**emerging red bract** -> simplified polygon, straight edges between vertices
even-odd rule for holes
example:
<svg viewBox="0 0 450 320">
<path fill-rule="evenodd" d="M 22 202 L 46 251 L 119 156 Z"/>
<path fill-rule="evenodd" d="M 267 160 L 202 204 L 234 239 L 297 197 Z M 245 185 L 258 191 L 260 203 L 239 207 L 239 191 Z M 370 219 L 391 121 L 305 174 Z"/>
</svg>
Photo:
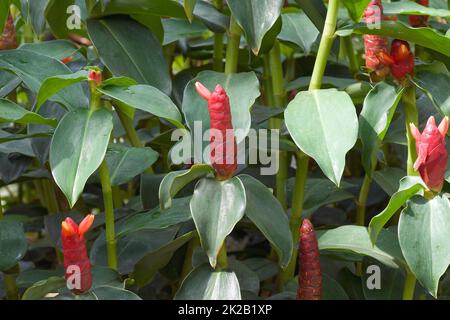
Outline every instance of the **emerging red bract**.
<svg viewBox="0 0 450 320">
<path fill-rule="evenodd" d="M 414 71 L 414 56 L 412 53 L 408 42 L 401 40 L 395 39 L 391 45 L 391 57 L 393 60 L 391 67 L 391 71 L 394 78 L 398 80 L 403 80 L 408 74 L 412 75 Z"/>
<path fill-rule="evenodd" d="M 6 50 L 13 49 L 17 48 L 16 33 L 13 19 L 11 15 L 9 15 L 7 19 L 3 30 L 3 34 L 0 37 L 0 50 Z"/>
<path fill-rule="evenodd" d="M 413 27 L 424 27 L 427 25 L 428 19 L 429 17 L 425 15 L 410 15 L 409 18 L 410 25 Z M 416 0 L 417 3 L 423 6 L 429 7 L 429 1 L 427 0 Z"/>
<path fill-rule="evenodd" d="M 216 172 L 216 177 L 220 180 L 225 180 L 233 176 L 237 169 L 237 145 L 233 130 L 231 110 L 228 95 L 222 86 L 218 84 L 212 93 L 204 86 L 200 82 L 196 82 L 195 86 L 197 91 L 204 99 L 208 101 L 208 108 L 210 119 L 210 151 L 211 163 Z"/>
<path fill-rule="evenodd" d="M 322 277 L 320 265 L 320 257 L 317 240 L 313 225 L 308 219 L 304 219 L 300 229 L 299 256 L 299 266 L 297 300 L 320 300 L 322 293 Z"/>
<path fill-rule="evenodd" d="M 88 291 L 91 287 L 92 283 L 91 266 L 89 258 L 87 254 L 86 243 L 84 236 L 92 224 L 94 219 L 94 215 L 90 214 L 84 218 L 82 222 L 78 225 L 69 217 L 62 222 L 62 245 L 64 258 L 65 278 L 68 280 L 73 274 L 73 266 L 78 267 L 80 271 L 80 288 L 73 288 L 73 292 L 78 294 Z"/>
<path fill-rule="evenodd" d="M 436 127 L 435 119 L 432 115 L 428 120 L 425 128 L 422 133 L 412 123 L 411 126 L 412 134 L 416 141 L 417 159 L 414 165 L 414 169 L 419 171 L 423 180 L 430 189 L 438 193 L 442 188 L 444 180 L 447 163 L 448 155 L 445 145 L 445 137 L 448 130 L 449 122 L 447 116 L 443 119 L 438 127 Z"/>
</svg>

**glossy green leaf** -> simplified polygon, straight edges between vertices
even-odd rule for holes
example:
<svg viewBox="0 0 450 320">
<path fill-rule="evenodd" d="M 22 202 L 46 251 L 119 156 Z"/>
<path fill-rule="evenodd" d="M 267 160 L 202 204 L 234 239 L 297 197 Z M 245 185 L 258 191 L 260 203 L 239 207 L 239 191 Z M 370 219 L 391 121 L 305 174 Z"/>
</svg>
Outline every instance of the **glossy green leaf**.
<svg viewBox="0 0 450 320">
<path fill-rule="evenodd" d="M 151 282 L 153 278 L 159 270 L 169 263 L 175 252 L 177 250 L 187 243 L 187 242 L 193 238 L 194 232 L 189 232 L 175 239 L 166 245 L 162 247 L 156 251 L 148 254 L 143 258 L 135 265 L 133 273 L 133 277 L 139 287 L 142 287 Z"/>
<path fill-rule="evenodd" d="M 135 0 L 131 2 L 127 0 L 110 0 L 102 10 L 100 3 L 96 5 L 91 12 L 92 16 L 97 16 L 121 14 L 148 14 L 160 16 L 164 16 L 180 18 L 186 18 L 183 6 L 178 1 L 168 0 Z"/>
<path fill-rule="evenodd" d="M 324 231 L 319 230 L 317 233 L 319 249 L 323 251 L 328 251 L 347 252 L 362 255 L 369 256 L 388 266 L 395 268 L 399 266 L 404 266 L 405 264 L 396 235 L 395 233 L 387 230 L 382 230 L 379 236 L 378 243 L 374 246 L 370 240 L 367 228 L 359 226 L 348 225 Z"/>
<path fill-rule="evenodd" d="M 37 97 L 37 111 L 41 107 L 44 102 L 65 88 L 75 84 L 83 81 L 87 81 L 88 77 L 88 71 L 84 70 L 77 71 L 79 72 L 71 74 L 55 76 L 45 79 L 40 88 Z"/>
<path fill-rule="evenodd" d="M 226 32 L 230 24 L 229 17 L 216 9 L 212 4 L 205 1 L 197 1 L 194 11 L 194 15 L 200 20 L 213 32 L 222 33 Z"/>
<path fill-rule="evenodd" d="M 400 184 L 400 180 L 406 175 L 406 171 L 402 169 L 398 168 L 390 167 L 386 167 L 373 173 L 373 178 L 376 183 L 390 196 L 391 196 L 398 191 Z"/>
<path fill-rule="evenodd" d="M 397 90 L 396 86 L 384 82 L 380 82 L 369 92 L 364 101 L 363 108 L 360 114 L 359 121 L 359 136 L 362 142 L 362 156 L 363 166 L 367 175 L 371 176 L 374 163 L 376 159 L 376 154 L 382 142 L 391 122 L 398 104 L 403 94 L 403 90 Z"/>
<path fill-rule="evenodd" d="M 38 0 L 40 1 L 32 0 L 24 0 L 28 2 L 28 6 L 29 10 L 28 18 L 30 19 L 33 30 L 36 35 L 40 35 L 44 31 L 45 25 L 45 13 L 48 3 L 49 5 L 50 0 Z"/>
<path fill-rule="evenodd" d="M 426 15 L 438 17 L 450 17 L 450 11 L 443 9 L 438 9 L 431 7 L 423 6 L 415 2 L 411 1 L 403 1 L 401 2 L 383 3 L 384 13 L 388 15 L 396 15 L 400 14 L 405 15 Z"/>
<path fill-rule="evenodd" d="M 250 292 L 258 296 L 260 289 L 260 281 L 258 275 L 241 261 L 232 258 L 229 262 L 229 267 L 235 274 L 238 280 L 241 292 Z"/>
<path fill-rule="evenodd" d="M 91 291 L 90 294 L 94 296 L 96 300 L 142 300 L 140 297 L 133 292 L 130 291 L 122 288 L 118 288 L 113 286 L 99 286 Z"/>
<path fill-rule="evenodd" d="M 79 109 L 67 113 L 60 122 L 55 132 L 51 143 L 50 152 L 50 166 L 56 183 L 66 196 L 71 207 L 73 207 L 83 190 L 85 184 L 87 180 L 91 175 L 100 165 L 105 155 L 113 125 L 111 113 L 103 109 L 93 112 L 87 109 Z"/>
<path fill-rule="evenodd" d="M 158 89 L 148 85 L 143 85 L 121 86 L 112 85 L 100 88 L 97 89 L 104 94 L 113 98 L 131 107 L 151 113 L 156 116 L 167 120 L 177 127 L 183 128 L 181 114 L 176 106 L 169 97 L 159 90 Z"/>
<path fill-rule="evenodd" d="M 349 15 L 353 21 L 358 22 L 359 22 L 362 16 L 364 11 L 370 2 L 370 0 L 343 0 L 343 4 L 344 4 L 348 11 Z"/>
<path fill-rule="evenodd" d="M 159 190 L 160 207 L 166 209 L 172 207 L 172 200 L 180 190 L 193 181 L 197 179 L 205 176 L 214 174 L 214 170 L 211 166 L 204 164 L 197 164 L 192 166 L 189 170 L 174 171 L 167 174 L 161 182 Z"/>
<path fill-rule="evenodd" d="M 446 196 L 439 195 L 430 200 L 425 199 L 419 196 L 412 198 L 408 203 L 407 207 L 402 211 L 399 222 L 398 231 L 401 249 L 409 267 L 421 284 L 436 298 L 440 278 L 447 269 L 450 263 L 450 243 L 448 240 L 450 237 L 450 203 Z"/>
<path fill-rule="evenodd" d="M 4 1 L 3 0 L 0 4 L 0 33 L 3 33 L 4 28 L 6 21 L 8 17 L 9 11 L 10 1 L 8 0 Z"/>
<path fill-rule="evenodd" d="M 117 186 L 127 182 L 136 176 L 142 173 L 154 163 L 155 163 L 159 156 L 157 152 L 148 147 L 144 148 L 134 148 L 123 145 L 115 144 L 111 144 L 108 148 L 105 158 L 108 166 L 112 186 Z"/>
<path fill-rule="evenodd" d="M 262 40 L 267 31 L 272 27 L 280 15 L 283 2 L 280 0 L 229 0 L 228 4 L 233 15 L 243 30 L 248 43 L 255 55 L 258 55 L 261 46 Z"/>
<path fill-rule="evenodd" d="M 24 50 L 31 51 L 59 60 L 74 55 L 78 50 L 76 46 L 72 42 L 68 40 L 53 40 L 37 43 L 25 43 L 20 46 L 19 49 Z"/>
<path fill-rule="evenodd" d="M 346 154 L 356 143 L 358 131 L 358 121 L 354 105 L 347 93 L 338 91 L 334 89 L 328 89 L 326 90 L 317 90 L 309 92 L 300 92 L 289 104 L 285 112 L 285 117 L 286 125 L 296 145 L 305 153 L 314 159 L 328 178 L 339 186 L 345 164 L 345 158 Z"/>
<path fill-rule="evenodd" d="M 24 229 L 20 223 L 6 220 L 0 220 L 0 271 L 5 271 L 13 267 L 18 261 L 22 259 L 25 254 L 27 250 L 27 241 L 25 237 Z"/>
<path fill-rule="evenodd" d="M 190 81 L 185 88 L 182 107 L 189 128 L 193 131 L 194 127 L 194 121 L 201 121 L 203 133 L 210 128 L 210 120 L 206 101 L 199 96 L 194 86 L 196 81 L 199 81 L 212 92 L 218 83 L 225 89 L 229 97 L 232 116 L 233 128 L 243 130 L 242 134 L 246 136 L 250 128 L 251 122 L 251 118 L 250 109 L 255 102 L 256 98 L 260 96 L 259 82 L 254 72 L 242 73 L 226 75 L 227 74 L 210 71 L 203 71 L 198 74 L 197 77 Z M 237 144 L 243 139 L 237 139 Z M 197 158 L 202 158 L 201 155 Z M 210 143 L 208 141 L 205 145 Z"/>
<path fill-rule="evenodd" d="M 13 122 L 23 124 L 31 124 L 29 123 L 48 125 L 55 127 L 57 124 L 57 119 L 47 119 L 36 113 L 28 111 L 15 103 L 5 99 L 0 99 L 0 122 Z"/>
<path fill-rule="evenodd" d="M 359 24 L 354 27 L 353 32 L 360 34 L 369 34 L 380 35 L 407 41 L 413 42 L 421 46 L 429 48 L 439 52 L 447 56 L 450 56 L 450 38 L 449 38 L 433 29 L 429 28 L 413 28 L 400 21 L 382 21 L 380 28 L 375 28 L 371 29 L 364 24 Z M 341 35 L 348 35 L 349 31 L 351 34 L 351 29 L 341 29 L 346 33 L 337 32 Z"/>
<path fill-rule="evenodd" d="M 53 76 L 62 75 L 71 75 L 72 73 L 69 68 L 60 62 L 50 57 L 27 50 L 16 49 L 18 50 L 0 52 L 0 67 L 15 73 L 33 92 L 37 93 L 45 79 Z M 60 103 L 70 110 L 81 108 L 86 108 L 88 105 L 88 101 L 80 84 L 76 84 L 64 89 L 52 97 L 50 100 L 56 102 Z"/>
<path fill-rule="evenodd" d="M 450 75 L 443 65 L 442 69 L 437 72 L 430 70 L 419 70 L 416 75 L 414 81 L 419 88 L 425 92 L 437 108 L 446 116 L 450 116 L 450 98 L 448 94 L 450 91 Z"/>
<path fill-rule="evenodd" d="M 190 24 L 188 21 L 181 19 L 170 19 L 163 19 L 162 23 L 164 30 L 164 35 L 163 46 L 185 38 L 190 37 L 199 37 L 203 35 L 207 30 L 207 29 L 202 23 L 197 21 L 192 21 Z"/>
<path fill-rule="evenodd" d="M 94 45 L 97 49 L 103 62 L 112 72 L 114 76 L 126 76 L 135 80 L 139 83 L 153 86 L 167 94 L 171 94 L 171 80 L 169 74 L 169 69 L 163 55 L 161 44 L 151 31 L 132 19 L 121 16 L 110 17 L 99 20 L 88 20 L 87 24 L 89 33 Z"/>
<path fill-rule="evenodd" d="M 284 210 L 281 205 L 268 188 L 258 180 L 248 175 L 240 175 L 239 178 L 245 186 L 246 201 L 247 205 L 245 211 L 246 216 L 252 221 L 270 242 L 278 255 L 280 264 L 283 268 L 288 264 L 291 257 L 293 247 L 291 231 L 290 232 L 289 222 Z"/>
<path fill-rule="evenodd" d="M 290 13 L 282 14 L 282 29 L 278 37 L 279 39 L 290 42 L 294 43 L 302 49 L 304 53 L 309 54 L 311 51 L 312 45 L 316 42 L 319 32 L 315 25 L 311 21 L 305 13 L 301 12 L 297 13 Z"/>
<path fill-rule="evenodd" d="M 62 277 L 51 277 L 47 279 L 39 281 L 25 291 L 22 297 L 22 300 L 39 300 L 45 298 L 46 295 L 50 293 L 57 293 L 61 289 L 66 287 L 66 280 Z"/>
<path fill-rule="evenodd" d="M 314 24 L 319 31 L 322 32 L 325 23 L 325 19 L 327 11 L 327 9 L 322 0 L 295 0 L 300 7 L 306 14 Z"/>
<path fill-rule="evenodd" d="M 372 218 L 369 224 L 368 229 L 370 234 L 371 242 L 376 243 L 378 235 L 381 231 L 384 226 L 390 219 L 406 202 L 409 199 L 419 192 L 423 191 L 426 187 L 420 177 L 406 176 L 400 181 L 400 185 L 399 189 L 396 193 L 392 195 L 386 208 L 380 213 Z"/>
<path fill-rule="evenodd" d="M 175 297 L 176 300 L 240 300 L 241 296 L 239 282 L 234 272 L 223 270 L 217 271 L 213 269 L 207 264 L 203 264 L 193 270 L 183 282 Z"/>
<path fill-rule="evenodd" d="M 209 258 L 211 266 L 215 267 L 218 253 L 224 242 L 226 236 L 230 234 L 236 224 L 243 217 L 246 206 L 246 195 L 244 186 L 239 178 L 235 177 L 228 180 L 220 181 L 208 178 L 201 179 L 197 184 L 190 204 L 192 216 L 199 235 L 202 246 Z"/>
<path fill-rule="evenodd" d="M 197 1 L 197 0 L 183 0 L 183 4 L 186 15 L 191 23 L 194 18 L 193 14 Z"/>
</svg>

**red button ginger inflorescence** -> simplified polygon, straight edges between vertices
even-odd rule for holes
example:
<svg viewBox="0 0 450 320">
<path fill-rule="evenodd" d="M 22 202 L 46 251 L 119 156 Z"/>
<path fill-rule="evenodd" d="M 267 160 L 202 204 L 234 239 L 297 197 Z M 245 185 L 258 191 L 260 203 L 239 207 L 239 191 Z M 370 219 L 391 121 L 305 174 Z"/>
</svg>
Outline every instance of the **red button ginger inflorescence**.
<svg viewBox="0 0 450 320">
<path fill-rule="evenodd" d="M 428 17 L 429 16 L 423 15 L 410 15 L 409 18 L 410 25 L 413 27 L 424 27 L 427 25 Z M 417 3 L 423 6 L 429 7 L 429 0 L 416 0 Z"/>
<path fill-rule="evenodd" d="M 11 15 L 9 15 L 7 19 L 3 30 L 3 33 L 4 34 L 0 35 L 0 50 L 8 50 L 17 48 L 16 33 L 13 19 Z"/>
<path fill-rule="evenodd" d="M 100 85 L 102 82 L 102 74 L 100 70 L 91 69 L 88 73 L 88 80 L 90 81 L 94 81 L 96 85 Z"/>
<path fill-rule="evenodd" d="M 200 96 L 204 98 L 208 103 L 208 108 L 210 119 L 210 151 L 211 163 L 216 172 L 216 177 L 220 180 L 225 180 L 233 176 L 237 169 L 237 148 L 236 139 L 234 135 L 229 98 L 226 92 L 222 86 L 218 84 L 212 93 L 204 86 L 200 82 L 196 82 L 195 87 Z"/>
<path fill-rule="evenodd" d="M 390 70 L 389 65 L 386 64 L 382 56 L 388 55 L 388 39 L 385 37 L 377 35 L 364 35 L 365 54 L 366 66 L 369 70 L 372 81 L 379 81 L 384 79 L 389 74 Z M 364 13 L 365 22 L 368 24 L 372 24 L 380 22 L 383 20 L 383 7 L 380 0 L 372 0 L 369 4 Z"/>
<path fill-rule="evenodd" d="M 420 173 L 422 179 L 431 191 L 439 192 L 442 188 L 447 164 L 448 154 L 445 145 L 445 137 L 448 130 L 449 121 L 447 117 L 442 120 L 438 127 L 436 127 L 435 119 L 432 115 L 428 120 L 425 128 L 421 134 L 414 124 L 410 124 L 412 134 L 416 141 L 417 159 L 414 165 L 414 169 Z"/>
<path fill-rule="evenodd" d="M 394 78 L 398 80 L 403 80 L 408 74 L 412 75 L 414 71 L 414 56 L 410 49 L 409 43 L 405 41 L 396 39 L 392 41 L 391 48 L 391 56 L 392 60 L 391 71 Z"/>
<path fill-rule="evenodd" d="M 313 225 L 308 219 L 304 219 L 300 228 L 299 257 L 299 266 L 298 283 L 297 300 L 320 300 L 322 293 L 322 277 L 320 265 L 320 257 L 317 240 Z"/>
<path fill-rule="evenodd" d="M 91 287 L 92 283 L 91 266 L 90 261 L 87 254 L 86 243 L 84 235 L 91 226 L 94 220 L 94 215 L 88 214 L 78 226 L 69 216 L 62 223 L 62 244 L 64 259 L 65 277 L 72 287 L 73 292 L 78 294 L 88 291 Z"/>
</svg>

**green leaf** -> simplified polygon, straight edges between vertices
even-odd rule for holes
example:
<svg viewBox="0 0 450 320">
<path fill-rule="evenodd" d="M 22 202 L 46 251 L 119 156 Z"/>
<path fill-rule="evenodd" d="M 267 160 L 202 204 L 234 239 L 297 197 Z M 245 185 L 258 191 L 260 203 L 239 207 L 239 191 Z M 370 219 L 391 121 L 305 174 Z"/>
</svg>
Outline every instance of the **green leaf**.
<svg viewBox="0 0 450 320">
<path fill-rule="evenodd" d="M 47 119 L 36 113 L 28 111 L 15 103 L 5 99 L 0 99 L 0 122 L 13 122 L 21 124 L 31 124 L 29 123 L 48 125 L 56 127 L 57 123 L 57 119 Z"/>
<path fill-rule="evenodd" d="M 197 1 L 194 12 L 194 16 L 200 20 L 213 32 L 218 33 L 222 33 L 226 32 L 230 24 L 230 20 L 228 16 L 224 14 L 219 11 L 211 4 L 205 1 Z"/>
<path fill-rule="evenodd" d="M 260 281 L 258 275 L 241 261 L 232 258 L 229 262 L 229 267 L 235 274 L 238 280 L 241 292 L 251 292 L 254 294 L 258 295 L 260 288 Z"/>
<path fill-rule="evenodd" d="M 311 52 L 312 45 L 316 42 L 319 32 L 315 25 L 311 21 L 305 13 L 301 12 L 297 13 L 290 13 L 282 14 L 282 29 L 278 37 L 278 38 L 282 40 L 287 41 L 294 43 L 300 47 L 306 55 Z"/>
<path fill-rule="evenodd" d="M 90 294 L 94 295 L 95 299 L 98 300 L 142 300 L 139 296 L 132 292 L 128 290 L 111 286 L 100 286 L 90 291 Z"/>
<path fill-rule="evenodd" d="M 237 143 L 240 143 L 249 131 L 251 123 L 251 118 L 250 109 L 255 102 L 256 98 L 260 96 L 259 82 L 254 72 L 231 74 L 227 74 L 210 71 L 204 71 L 199 73 L 196 77 L 188 83 L 185 89 L 183 98 L 182 109 L 189 128 L 193 133 L 194 127 L 194 121 L 201 121 L 202 125 L 202 135 L 205 131 L 210 129 L 210 120 L 206 101 L 200 97 L 195 88 L 195 82 L 199 81 L 212 92 L 218 83 L 225 89 L 229 97 L 232 117 L 233 128 L 242 130 L 242 137 L 237 137 Z M 196 156 L 197 159 L 203 159 L 202 154 Z M 203 146 L 209 145 L 209 141 L 206 141 Z"/>
<path fill-rule="evenodd" d="M 306 14 L 314 24 L 319 31 L 322 32 L 325 23 L 325 19 L 327 11 L 327 9 L 322 0 L 295 0 L 301 8 Z"/>
<path fill-rule="evenodd" d="M 328 275 L 324 273 L 322 276 L 323 278 L 322 299 L 323 300 L 349 300 L 349 298 L 347 294 L 338 281 L 337 281 Z"/>
<path fill-rule="evenodd" d="M 106 15 L 125 14 L 148 14 L 160 16 L 164 16 L 180 18 L 186 18 L 183 6 L 178 1 L 166 0 L 133 0 L 132 2 L 120 0 L 110 0 L 103 9 L 98 3 L 92 10 L 91 15 L 95 17 Z"/>
<path fill-rule="evenodd" d="M 415 84 L 423 91 L 426 93 L 436 107 L 446 116 L 450 116 L 450 100 L 448 94 L 450 91 L 450 75 L 443 65 L 442 69 L 437 72 L 426 70 L 419 70 L 416 75 L 414 79 Z"/>
<path fill-rule="evenodd" d="M 57 293 L 61 289 L 66 287 L 66 280 L 62 277 L 51 277 L 47 279 L 39 281 L 25 291 L 22 297 L 22 300 L 39 300 L 44 298 L 49 293 Z"/>
<path fill-rule="evenodd" d="M 424 47 L 430 48 L 447 56 L 450 56 L 450 38 L 449 38 L 433 29 L 429 28 L 413 28 L 400 21 L 382 21 L 380 28 L 375 28 L 371 29 L 364 24 L 355 25 L 353 31 L 358 34 L 369 34 L 380 35 L 402 40 L 410 41 Z M 347 29 L 341 29 L 344 31 L 349 31 L 351 34 L 351 30 Z"/>
<path fill-rule="evenodd" d="M 410 1 L 402 2 L 383 3 L 384 13 L 388 15 L 400 15 L 398 14 L 407 15 L 425 15 L 437 17 L 442 17 L 446 18 L 450 17 L 450 11 L 443 9 L 438 9 L 430 7 L 423 6 L 415 2 Z"/>
<path fill-rule="evenodd" d="M 256 179 L 248 175 L 240 175 L 239 178 L 245 186 L 246 204 L 245 214 L 258 228 L 270 242 L 278 255 L 281 267 L 287 266 L 291 257 L 293 246 L 291 233 L 288 220 L 284 210 L 281 205 L 266 186 Z"/>
<path fill-rule="evenodd" d="M 26 0 L 28 3 L 29 14 L 28 17 L 30 21 L 35 34 L 38 36 L 43 33 L 45 26 L 45 12 L 50 0 L 38 0 L 40 1 L 32 0 Z"/>
<path fill-rule="evenodd" d="M 186 15 L 188 18 L 190 22 L 192 22 L 194 17 L 193 14 L 197 1 L 198 0 L 183 0 L 184 2 L 183 4 Z"/>
<path fill-rule="evenodd" d="M 356 143 L 358 131 L 358 121 L 354 105 L 351 99 L 347 93 L 338 91 L 334 89 L 329 89 L 325 90 L 317 90 L 309 92 L 301 92 L 289 104 L 285 112 L 285 119 L 287 128 L 297 146 L 305 153 L 314 159 L 328 178 L 339 187 L 345 164 L 345 158 L 346 154 Z"/>
<path fill-rule="evenodd" d="M 5 24 L 7 20 L 10 11 L 9 6 L 10 8 L 10 1 L 8 0 L 4 1 L 3 0 L 0 4 L 0 34 L 2 34 L 4 29 Z"/>
<path fill-rule="evenodd" d="M 375 259 L 369 258 L 365 258 L 363 261 L 362 270 L 368 270 L 368 267 L 373 266 L 378 267 L 380 271 L 379 276 L 380 288 L 369 289 L 368 284 L 373 284 L 373 276 L 371 279 L 371 275 L 378 276 L 373 270 L 370 272 L 362 272 L 362 280 L 363 284 L 362 287 L 364 295 L 367 300 L 401 300 L 402 298 L 404 283 L 404 270 L 401 268 L 391 268 L 384 265 L 379 265 Z"/>
<path fill-rule="evenodd" d="M 153 278 L 160 269 L 167 265 L 172 258 L 175 252 L 193 238 L 194 232 L 189 232 L 177 238 L 166 245 L 165 245 L 156 251 L 150 253 L 145 256 L 135 265 L 133 273 L 133 278 L 136 282 L 136 286 L 142 287 L 151 282 Z"/>
<path fill-rule="evenodd" d="M 258 55 L 261 45 L 264 36 L 274 24 L 280 15 L 283 2 L 280 0 L 248 0 L 244 1 L 240 0 L 229 0 L 228 4 L 233 16 L 236 18 L 237 22 L 243 30 L 248 43 L 255 55 Z"/>
<path fill-rule="evenodd" d="M 343 0 L 343 4 L 344 4 L 348 11 L 349 15 L 353 21 L 358 22 L 359 22 L 362 16 L 364 11 L 370 2 L 370 0 Z"/>
<path fill-rule="evenodd" d="M 148 85 L 143 85 L 121 86 L 112 85 L 100 88 L 97 89 L 104 94 L 113 98 L 131 107 L 151 113 L 156 116 L 166 119 L 178 128 L 183 128 L 181 114 L 176 106 L 169 97 L 159 90 L 158 89 Z"/>
<path fill-rule="evenodd" d="M 213 269 L 207 264 L 203 264 L 193 270 L 183 282 L 174 299 L 179 300 L 240 300 L 241 296 L 239 282 L 234 272 L 223 270 L 217 271 Z"/>
<path fill-rule="evenodd" d="M 197 179 L 205 176 L 209 174 L 214 174 L 214 170 L 211 166 L 204 164 L 195 164 L 188 170 L 184 170 L 171 172 L 166 175 L 161 182 L 159 189 L 159 194 L 160 204 L 161 208 L 166 209 L 172 207 L 172 200 L 180 190 L 193 181 Z"/>
<path fill-rule="evenodd" d="M 171 94 L 171 80 L 169 74 L 169 69 L 163 55 L 161 44 L 151 31 L 135 21 L 129 18 L 122 16 L 110 17 L 99 20 L 94 20 L 90 19 L 87 21 L 88 31 L 94 45 L 97 49 L 103 62 L 112 72 L 114 76 L 126 76 L 136 80 L 138 83 L 150 85 L 155 87 L 167 94 Z"/>
<path fill-rule="evenodd" d="M 373 173 L 373 178 L 378 185 L 390 196 L 391 196 L 398 191 L 400 185 L 399 181 L 406 175 L 406 171 L 402 169 L 393 167 L 386 167 Z"/>
<path fill-rule="evenodd" d="M 207 29 L 202 23 L 197 21 L 192 21 L 190 24 L 188 21 L 181 19 L 163 19 L 162 23 L 164 30 L 164 37 L 163 46 L 185 38 L 190 37 L 199 37 L 203 35 L 207 30 Z"/>
<path fill-rule="evenodd" d="M 117 186 L 127 182 L 136 176 L 142 173 L 154 163 L 155 163 L 159 156 L 157 152 L 148 147 L 144 148 L 134 148 L 123 145 L 115 144 L 111 144 L 108 148 L 106 155 L 106 160 L 108 167 L 112 186 Z"/>
<path fill-rule="evenodd" d="M 13 267 L 18 261 L 22 259 L 25 254 L 27 250 L 27 242 L 22 225 L 21 223 L 5 220 L 0 220 L 0 271 L 5 271 Z"/>
<path fill-rule="evenodd" d="M 396 193 L 392 195 L 386 208 L 380 213 L 372 218 L 369 224 L 368 229 L 370 234 L 371 242 L 376 243 L 378 235 L 381 231 L 384 226 L 397 211 L 399 209 L 406 203 L 406 201 L 425 188 L 427 188 L 420 177 L 406 176 L 400 181 L 400 185 L 399 189 Z"/>
<path fill-rule="evenodd" d="M 402 251 L 409 267 L 421 284 L 436 298 L 440 278 L 444 274 L 448 267 L 450 262 L 450 242 L 448 241 L 450 237 L 450 204 L 448 199 L 443 195 L 438 195 L 430 200 L 425 199 L 419 196 L 414 197 L 409 201 L 407 207 L 401 212 L 398 229 L 399 240 Z"/>
<path fill-rule="evenodd" d="M 398 104 L 403 94 L 403 89 L 397 91 L 396 86 L 384 82 L 380 82 L 369 92 L 364 101 L 363 108 L 360 114 L 359 121 L 359 136 L 362 142 L 362 156 L 363 166 L 367 175 L 371 177 L 373 168 L 377 153 L 391 122 Z"/>
<path fill-rule="evenodd" d="M 53 136 L 50 148 L 50 153 L 49 157 L 51 170 L 56 183 L 66 196 L 71 207 L 73 207 L 81 194 L 87 180 L 91 175 L 100 165 L 105 155 L 113 125 L 111 113 L 103 109 L 94 112 L 87 109 L 79 109 L 67 113 L 60 122 Z"/>
<path fill-rule="evenodd" d="M 20 46 L 19 49 L 28 51 L 32 51 L 58 60 L 74 55 L 78 50 L 72 42 L 68 40 L 53 40 L 37 43 L 25 43 Z"/>
<path fill-rule="evenodd" d="M 117 238 L 119 238 L 134 232 L 142 230 L 154 229 L 154 230 L 167 228 L 190 220 L 192 218 L 189 205 L 191 197 L 186 197 L 182 198 L 173 199 L 173 204 L 169 209 L 165 210 L 160 209 L 159 206 L 149 211 L 137 213 L 126 219 L 120 221 L 117 225 Z"/>
<path fill-rule="evenodd" d="M 240 179 L 235 177 L 228 180 L 220 181 L 208 178 L 201 179 L 197 184 L 190 204 L 192 216 L 199 235 L 202 246 L 209 258 L 211 266 L 216 267 L 217 256 L 227 235 L 230 234 L 237 222 L 243 217 L 246 206 L 246 198 L 245 189 Z"/>
<path fill-rule="evenodd" d="M 58 75 L 72 75 L 70 69 L 59 61 L 41 54 L 26 50 L 17 49 L 12 51 L 6 51 L 0 52 L 0 67 L 15 73 L 34 93 L 38 92 L 44 80 L 50 77 Z M 64 89 L 49 100 L 60 103 L 70 110 L 81 108 L 86 108 L 88 105 L 88 101 L 80 84 L 76 84 Z"/>
<path fill-rule="evenodd" d="M 371 243 L 367 229 L 365 227 L 350 225 L 346 225 L 334 229 L 323 231 L 317 231 L 318 242 L 320 250 L 352 253 L 362 255 L 369 256 L 388 266 L 395 268 L 399 266 L 404 266 L 405 262 L 403 258 L 397 238 L 395 233 L 387 230 L 382 230 L 379 236 L 378 242 L 375 246 Z"/>
<path fill-rule="evenodd" d="M 45 79 L 40 88 L 37 97 L 37 111 L 41 107 L 43 103 L 60 91 L 65 88 L 77 83 L 79 83 L 83 81 L 87 81 L 88 77 L 88 71 L 84 70 L 77 71 L 78 72 L 71 74 L 55 76 Z"/>
</svg>

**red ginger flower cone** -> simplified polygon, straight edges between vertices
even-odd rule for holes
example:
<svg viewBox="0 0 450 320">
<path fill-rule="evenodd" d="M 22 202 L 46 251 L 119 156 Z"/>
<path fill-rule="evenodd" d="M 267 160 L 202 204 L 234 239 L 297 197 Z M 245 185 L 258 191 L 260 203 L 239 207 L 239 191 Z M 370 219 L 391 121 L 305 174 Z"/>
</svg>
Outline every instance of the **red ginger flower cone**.
<svg viewBox="0 0 450 320">
<path fill-rule="evenodd" d="M 410 124 L 412 134 L 416 141 L 417 159 L 414 165 L 414 169 L 419 172 L 422 179 L 430 190 L 437 192 L 441 190 L 443 185 L 447 163 L 448 155 L 445 145 L 445 137 L 448 130 L 449 121 L 447 117 L 442 120 L 438 127 L 436 127 L 435 119 L 432 115 L 428 120 L 425 128 L 421 134 L 414 124 Z"/>
<path fill-rule="evenodd" d="M 236 139 L 233 131 L 232 118 L 228 94 L 221 85 L 217 85 L 215 89 L 212 93 L 205 87 L 200 82 L 196 82 L 195 87 L 200 96 L 204 98 L 208 103 L 208 108 L 210 119 L 210 144 L 211 154 L 210 152 L 211 163 L 216 172 L 216 177 L 220 180 L 225 180 L 233 176 L 237 169 L 237 148 Z"/>
<path fill-rule="evenodd" d="M 320 265 L 320 257 L 317 240 L 313 225 L 308 219 L 304 219 L 300 229 L 299 258 L 299 266 L 298 283 L 297 300 L 320 300 L 322 293 L 322 277 Z"/>
<path fill-rule="evenodd" d="M 393 61 L 391 67 L 391 71 L 394 78 L 401 81 L 409 74 L 412 75 L 414 72 L 414 56 L 412 53 L 408 42 L 401 40 L 395 39 L 391 45 L 391 57 Z"/>
<path fill-rule="evenodd" d="M 428 19 L 429 17 L 425 15 L 410 15 L 409 18 L 410 25 L 413 27 L 424 27 L 427 25 Z M 429 5 L 429 0 L 416 0 L 416 3 L 420 4 L 420 5 L 428 7 Z"/>
<path fill-rule="evenodd" d="M 388 55 L 388 39 L 385 37 L 377 35 L 364 35 L 365 54 L 366 66 L 369 70 L 372 81 L 379 81 L 384 79 L 389 74 L 390 70 L 389 66 L 381 57 L 384 55 Z M 364 13 L 365 22 L 368 24 L 374 24 L 383 20 L 383 7 L 380 0 L 372 0 L 369 4 Z"/>
<path fill-rule="evenodd" d="M 3 33 L 4 34 L 0 35 L 0 50 L 8 50 L 17 48 L 16 33 L 13 19 L 11 15 L 9 15 L 7 19 L 3 30 Z"/>
<path fill-rule="evenodd" d="M 84 218 L 82 222 L 78 225 L 69 217 L 62 222 L 62 244 L 64 259 L 65 277 L 74 293 L 78 294 L 88 291 L 91 287 L 92 283 L 91 266 L 89 258 L 87 254 L 86 243 L 84 235 L 91 226 L 94 220 L 94 215 L 90 214 Z M 75 273 L 79 270 L 79 274 Z"/>
</svg>

